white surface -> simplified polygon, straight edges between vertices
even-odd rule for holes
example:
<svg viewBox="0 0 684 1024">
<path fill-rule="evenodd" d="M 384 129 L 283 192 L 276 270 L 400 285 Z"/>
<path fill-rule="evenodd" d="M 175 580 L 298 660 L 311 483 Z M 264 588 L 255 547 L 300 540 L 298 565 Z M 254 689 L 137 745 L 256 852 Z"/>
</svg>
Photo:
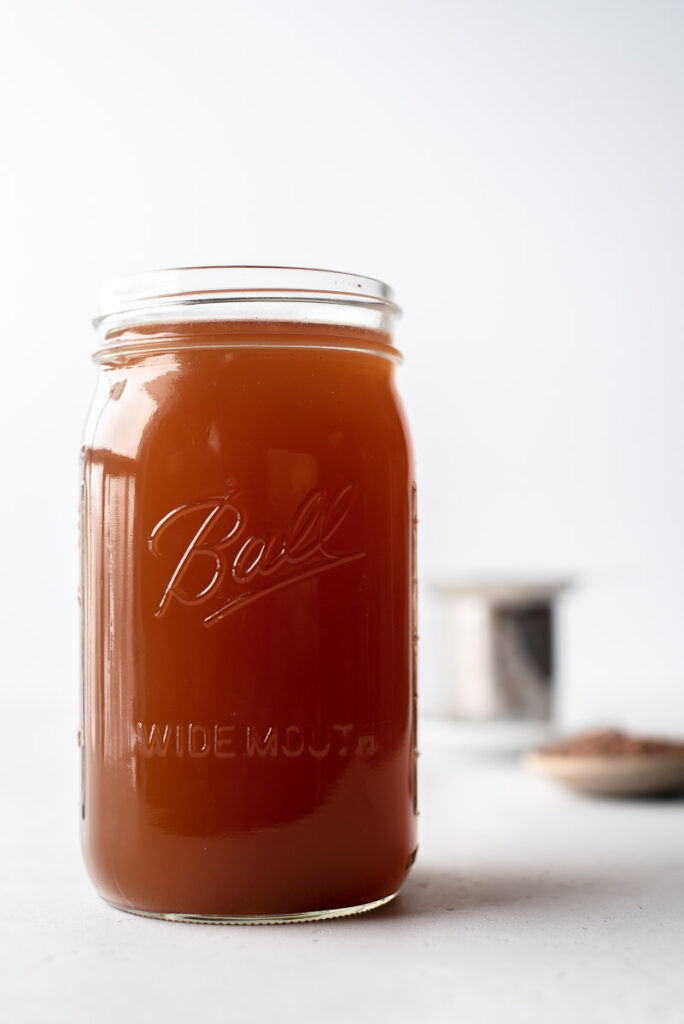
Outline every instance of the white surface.
<svg viewBox="0 0 684 1024">
<path fill-rule="evenodd" d="M 75 727 L 55 720 L 19 717 L 4 723 L 2 738 L 2 845 L 0 981 L 3 1019 L 21 1022 L 201 1021 L 367 1023 L 424 1021 L 493 1024 L 590 1021 L 594 1024 L 680 1024 L 684 1005 L 684 805 L 681 801 L 650 803 L 601 802 L 574 797 L 523 773 L 510 761 L 459 759 L 434 728 L 423 729 L 421 847 L 419 860 L 398 902 L 372 915 L 318 925 L 234 928 L 168 924 L 117 913 L 98 900 L 86 879 L 77 844 Z"/>
<path fill-rule="evenodd" d="M 197 0 L 190 6 L 181 0 L 36 0 L 4 5 L 0 49 L 3 159 L 0 168 L 3 396 L 0 405 L 3 552 L 0 612 L 13 621 L 2 646 L 12 704 L 29 708 L 75 700 L 78 664 L 75 604 L 77 452 L 94 376 L 88 357 L 98 281 L 112 274 L 193 263 L 293 263 L 386 276 L 406 311 L 397 337 L 407 361 L 399 376 L 416 436 L 420 494 L 422 578 L 459 572 L 579 574 L 584 583 L 565 619 L 563 715 L 574 722 L 613 721 L 637 728 L 684 730 L 684 585 L 682 437 L 684 206 L 684 6 L 672 0 L 515 0 L 422 0 Z M 424 659 L 433 651 L 429 615 L 423 615 Z"/>
</svg>

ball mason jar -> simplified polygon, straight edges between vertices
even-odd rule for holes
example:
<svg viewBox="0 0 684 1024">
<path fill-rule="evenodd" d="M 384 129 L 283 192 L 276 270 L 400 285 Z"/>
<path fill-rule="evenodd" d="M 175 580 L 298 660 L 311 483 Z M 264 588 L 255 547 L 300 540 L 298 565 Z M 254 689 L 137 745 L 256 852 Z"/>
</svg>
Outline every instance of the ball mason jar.
<svg viewBox="0 0 684 1024">
<path fill-rule="evenodd" d="M 416 851 L 415 646 L 415 482 L 409 435 L 394 379 L 400 356 L 391 341 L 396 309 L 389 288 L 376 280 L 326 271 L 291 268 L 215 267 L 161 271 L 118 280 L 103 289 L 97 326 L 99 378 L 83 449 L 82 550 L 83 667 L 82 840 L 87 867 L 100 896 L 120 909 L 164 918 L 226 922 L 276 922 L 334 917 L 371 909 L 391 900 L 405 880 Z"/>
</svg>

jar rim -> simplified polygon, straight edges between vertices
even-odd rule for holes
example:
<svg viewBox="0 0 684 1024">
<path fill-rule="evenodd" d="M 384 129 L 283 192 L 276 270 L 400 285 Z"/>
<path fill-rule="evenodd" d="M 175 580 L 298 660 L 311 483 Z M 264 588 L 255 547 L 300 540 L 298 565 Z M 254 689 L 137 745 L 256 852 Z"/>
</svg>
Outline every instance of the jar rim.
<svg viewBox="0 0 684 1024">
<path fill-rule="evenodd" d="M 335 307 L 337 313 L 329 308 L 321 316 L 322 322 L 356 325 L 360 315 L 372 316 L 375 329 L 389 331 L 393 318 L 401 314 L 391 288 L 380 280 L 365 276 L 316 268 L 249 265 L 221 265 L 169 268 L 115 278 L 103 284 L 99 293 L 98 314 L 93 324 L 106 335 L 110 331 L 146 323 L 243 318 L 245 314 L 234 306 L 250 306 L 249 319 L 310 320 L 311 315 L 302 316 L 301 303 L 319 307 Z M 254 305 L 263 304 L 261 313 L 254 313 Z"/>
</svg>

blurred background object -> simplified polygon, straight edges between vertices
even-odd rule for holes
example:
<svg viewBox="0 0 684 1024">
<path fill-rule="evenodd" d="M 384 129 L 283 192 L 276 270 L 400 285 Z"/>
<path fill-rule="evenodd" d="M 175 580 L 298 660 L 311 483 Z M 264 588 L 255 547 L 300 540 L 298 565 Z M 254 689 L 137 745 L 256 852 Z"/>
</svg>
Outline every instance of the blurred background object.
<svg viewBox="0 0 684 1024">
<path fill-rule="evenodd" d="M 599 796 L 635 797 L 684 795 L 684 743 L 676 743 L 651 737 L 627 735 L 616 730 L 603 729 L 583 733 L 560 742 L 526 754 L 523 762 L 529 770 L 553 779 L 578 792 Z"/>
<path fill-rule="evenodd" d="M 435 674 L 442 693 L 441 713 L 461 721 L 492 722 L 509 721 L 532 722 L 550 722 L 553 705 L 556 660 L 555 615 L 556 598 L 568 584 L 555 581 L 522 581 L 510 580 L 464 581 L 434 584 L 442 605 L 441 665 Z"/>
<path fill-rule="evenodd" d="M 116 274 L 179 264 L 278 263 L 328 267 L 380 276 L 392 283 L 406 312 L 397 337 L 407 361 L 398 376 L 416 439 L 419 480 L 421 577 L 549 577 L 561 566 L 588 582 L 561 617 L 558 715 L 564 727 L 604 721 L 642 730 L 684 731 L 682 384 L 684 377 L 682 274 L 684 266 L 684 118 L 684 6 L 670 2 L 475 3 L 297 0 L 199 0 L 191 8 L 177 0 L 124 0 L 116 4 L 39 3 L 6 5 L 0 42 L 5 158 L 1 166 L 4 400 L 0 404 L 2 451 L 3 619 L 16 623 L 4 638 L 7 707 L 76 709 L 78 686 L 77 543 L 78 449 L 94 372 L 89 359 L 97 284 Z M 437 658 L 438 615 L 427 592 L 421 608 L 421 679 L 427 708 Z"/>
</svg>

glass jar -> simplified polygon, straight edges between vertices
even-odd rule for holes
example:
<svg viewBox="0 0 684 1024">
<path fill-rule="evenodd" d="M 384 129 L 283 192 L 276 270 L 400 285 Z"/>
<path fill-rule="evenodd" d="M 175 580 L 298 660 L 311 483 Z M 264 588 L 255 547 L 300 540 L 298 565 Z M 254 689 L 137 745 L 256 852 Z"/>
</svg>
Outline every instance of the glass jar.
<svg viewBox="0 0 684 1024">
<path fill-rule="evenodd" d="M 116 281 L 101 292 L 99 378 L 83 451 L 83 615 L 82 840 L 88 870 L 101 897 L 123 910 L 173 919 L 243 922 L 319 919 L 367 910 L 391 900 L 404 882 L 416 850 L 415 649 L 415 484 L 408 430 L 393 378 L 399 357 L 390 334 L 397 309 L 386 286 L 369 278 L 298 268 L 215 267 L 163 271 Z"/>
</svg>

